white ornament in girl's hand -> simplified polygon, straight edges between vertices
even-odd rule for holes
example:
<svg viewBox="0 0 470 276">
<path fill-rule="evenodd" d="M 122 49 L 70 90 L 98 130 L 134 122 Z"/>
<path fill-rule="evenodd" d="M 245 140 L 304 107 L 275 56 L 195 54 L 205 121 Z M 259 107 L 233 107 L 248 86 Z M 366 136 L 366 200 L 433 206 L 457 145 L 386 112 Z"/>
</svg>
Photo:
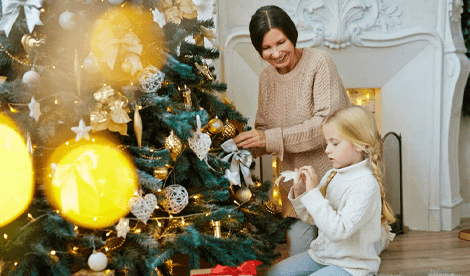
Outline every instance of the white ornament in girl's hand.
<svg viewBox="0 0 470 276">
<path fill-rule="evenodd" d="M 101 252 L 97 252 L 96 250 L 93 250 L 93 253 L 89 256 L 88 261 L 88 265 L 92 271 L 101 271 L 105 269 L 107 265 L 108 261 L 106 256 L 105 254 Z"/>
</svg>

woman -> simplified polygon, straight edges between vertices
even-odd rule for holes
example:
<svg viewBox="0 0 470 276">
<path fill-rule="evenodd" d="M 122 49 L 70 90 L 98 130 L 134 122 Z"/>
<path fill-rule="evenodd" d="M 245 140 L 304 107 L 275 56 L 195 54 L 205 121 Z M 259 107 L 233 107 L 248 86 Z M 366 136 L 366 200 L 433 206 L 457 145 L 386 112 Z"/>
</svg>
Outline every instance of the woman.
<svg viewBox="0 0 470 276">
<path fill-rule="evenodd" d="M 350 102 L 334 64 L 328 53 L 312 48 L 301 49 L 296 47 L 298 32 L 293 22 L 286 12 L 276 6 L 269 5 L 259 8 L 251 18 L 249 28 L 251 40 L 253 45 L 263 59 L 267 61 L 270 65 L 263 70 L 259 77 L 259 90 L 258 107 L 255 123 L 255 129 L 240 134 L 234 139 L 238 147 L 250 148 L 255 156 L 259 156 L 270 153 L 276 153 L 281 161 L 282 170 L 293 170 L 311 164 L 319 175 L 323 175 L 331 167 L 327 156 L 324 152 L 325 142 L 321 132 L 321 122 L 329 113 L 344 106 L 349 106 Z M 308 250 L 310 242 L 316 237 L 315 228 L 298 220 L 288 231 L 287 238 L 290 254 L 293 255 Z M 283 184 L 281 188 L 282 210 L 283 216 L 298 217 L 286 195 L 293 184 L 291 180 Z"/>
</svg>

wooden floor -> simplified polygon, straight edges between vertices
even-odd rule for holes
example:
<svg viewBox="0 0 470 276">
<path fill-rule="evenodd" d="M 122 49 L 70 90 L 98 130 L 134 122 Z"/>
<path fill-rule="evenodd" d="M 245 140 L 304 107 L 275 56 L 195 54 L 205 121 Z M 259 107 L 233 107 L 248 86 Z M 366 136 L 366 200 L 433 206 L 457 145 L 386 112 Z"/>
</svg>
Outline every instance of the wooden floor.
<svg viewBox="0 0 470 276">
<path fill-rule="evenodd" d="M 452 231 L 433 232 L 429 231 L 409 231 L 405 234 L 397 235 L 394 240 L 386 250 L 382 252 L 380 256 L 382 261 L 379 271 L 379 275 L 383 274 L 406 275 L 427 275 L 431 272 L 442 273 L 453 273 L 457 275 L 470 275 L 470 241 L 462 240 L 457 237 L 460 230 L 470 228 L 470 218 L 462 219 L 460 226 Z M 275 262 L 287 257 L 287 248 L 285 244 L 280 244 L 277 250 L 283 255 Z M 261 269 L 258 275 L 263 276 L 266 269 Z"/>
</svg>

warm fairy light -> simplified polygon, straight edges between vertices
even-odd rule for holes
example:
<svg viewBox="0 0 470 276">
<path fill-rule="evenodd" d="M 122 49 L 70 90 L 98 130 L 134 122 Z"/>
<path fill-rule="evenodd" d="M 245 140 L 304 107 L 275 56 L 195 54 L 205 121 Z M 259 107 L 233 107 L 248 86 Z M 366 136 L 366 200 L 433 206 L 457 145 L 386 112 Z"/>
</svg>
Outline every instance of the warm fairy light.
<svg viewBox="0 0 470 276">
<path fill-rule="evenodd" d="M 78 226 L 74 226 L 74 230 L 78 230 Z"/>
<path fill-rule="evenodd" d="M 18 264 L 18 262 L 14 262 L 14 266 L 17 266 Z"/>
<path fill-rule="evenodd" d="M 141 233 L 141 229 L 139 228 L 135 230 L 134 233 Z"/>
<path fill-rule="evenodd" d="M 141 104 L 140 106 L 139 104 L 138 109 L 141 110 L 142 108 Z"/>
<path fill-rule="evenodd" d="M 183 225 L 185 225 L 185 221 L 183 217 L 181 223 L 181 225 L 185 226 Z"/>
<path fill-rule="evenodd" d="M 105 250 L 105 251 L 109 251 L 109 249 L 106 245 Z"/>
<path fill-rule="evenodd" d="M 74 246 L 73 249 L 75 251 L 79 250 L 78 249 L 78 247 Z"/>
<path fill-rule="evenodd" d="M 170 219 L 174 217 L 170 214 L 169 217 Z"/>
<path fill-rule="evenodd" d="M 15 113 L 20 112 L 12 106 L 13 105 L 8 104 L 10 111 L 10 112 Z"/>
<path fill-rule="evenodd" d="M 97 217 L 94 217 L 93 220 L 94 221 L 96 222 L 97 221 Z"/>
<path fill-rule="evenodd" d="M 366 95 L 367 100 L 368 99 L 370 99 L 370 94 L 368 92 Z"/>
<path fill-rule="evenodd" d="M 198 199 L 199 197 L 200 196 L 196 195 L 192 197 L 195 199 Z"/>
<path fill-rule="evenodd" d="M 158 188 L 157 192 L 161 192 L 163 190 L 159 189 Z"/>
<path fill-rule="evenodd" d="M 60 102 L 56 99 L 55 98 L 54 102 L 56 105 Z"/>
<path fill-rule="evenodd" d="M 160 228 L 161 226 L 161 224 L 158 220 L 157 223 Z"/>
<path fill-rule="evenodd" d="M 91 142 L 95 142 L 95 138 L 90 139 L 93 141 Z"/>
<path fill-rule="evenodd" d="M 231 215 L 229 213 L 228 217 L 231 218 Z"/>
<path fill-rule="evenodd" d="M 156 204 L 155 209 L 159 209 L 159 206 L 157 205 Z"/>
<path fill-rule="evenodd" d="M 29 213 L 28 214 L 27 216 L 29 217 L 27 218 L 34 219 L 32 215 Z"/>
<path fill-rule="evenodd" d="M 4 239 L 8 239 L 8 235 L 6 234 L 4 234 Z"/>
<path fill-rule="evenodd" d="M 56 67 L 54 66 L 52 66 L 52 69 L 56 69 Z"/>
<path fill-rule="evenodd" d="M 68 140 L 65 144 L 68 146 L 69 144 Z"/>
<path fill-rule="evenodd" d="M 55 210 L 55 211 L 58 215 L 60 212 L 59 210 Z"/>
<path fill-rule="evenodd" d="M 43 8 L 40 9 L 41 12 L 45 12 L 45 9 Z"/>
<path fill-rule="evenodd" d="M 106 235 L 106 236 L 110 236 L 111 232 L 107 232 Z"/>
<path fill-rule="evenodd" d="M 54 256 L 55 254 L 56 256 L 56 251 L 54 250 L 53 250 L 49 253 Z"/>
<path fill-rule="evenodd" d="M 75 104 L 79 103 L 79 101 L 74 101 Z"/>
<path fill-rule="evenodd" d="M 358 99 L 357 102 L 358 105 L 362 105 L 362 99 Z"/>
</svg>

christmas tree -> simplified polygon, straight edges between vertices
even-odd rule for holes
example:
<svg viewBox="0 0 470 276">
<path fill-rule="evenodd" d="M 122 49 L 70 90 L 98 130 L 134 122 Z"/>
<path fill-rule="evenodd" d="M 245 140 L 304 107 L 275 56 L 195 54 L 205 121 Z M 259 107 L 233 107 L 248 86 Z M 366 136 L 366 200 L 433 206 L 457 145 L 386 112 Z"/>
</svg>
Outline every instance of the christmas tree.
<svg viewBox="0 0 470 276">
<path fill-rule="evenodd" d="M 0 143 L 0 186 L 3 194 L 0 227 L 3 236 L 0 246 L 3 275 L 70 275 L 85 268 L 100 271 L 108 269 L 122 275 L 174 275 L 174 263 L 185 262 L 189 269 L 199 268 L 202 261 L 215 265 L 237 266 L 248 260 L 257 260 L 268 265 L 281 254 L 275 251 L 291 221 L 281 218 L 269 200 L 270 181 L 261 181 L 251 174 L 255 164 L 249 151 L 238 149 L 231 139 L 248 128 L 247 121 L 224 96 L 226 84 L 217 81 L 213 61 L 219 59 L 213 19 L 198 19 L 197 6 L 190 0 L 29 0 L 25 1 L 3 0 L 0 25 L 0 74 L 3 78 L 0 88 Z"/>
</svg>

